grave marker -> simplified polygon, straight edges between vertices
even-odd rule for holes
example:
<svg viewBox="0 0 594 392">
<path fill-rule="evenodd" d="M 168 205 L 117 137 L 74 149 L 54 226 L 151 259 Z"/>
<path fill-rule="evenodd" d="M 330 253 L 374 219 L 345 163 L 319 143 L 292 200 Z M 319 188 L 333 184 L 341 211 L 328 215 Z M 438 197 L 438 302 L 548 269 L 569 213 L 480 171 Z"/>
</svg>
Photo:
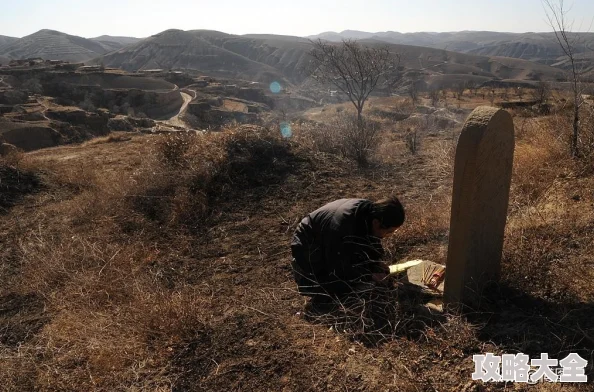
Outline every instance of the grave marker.
<svg viewBox="0 0 594 392">
<path fill-rule="evenodd" d="M 444 296 L 445 303 L 453 305 L 462 304 L 474 309 L 478 308 L 484 290 L 490 283 L 499 281 L 502 253 L 512 171 L 514 144 L 514 127 L 511 115 L 506 111 L 491 107 L 483 106 L 475 109 L 468 117 L 458 141 L 455 160 L 454 177 L 449 240 Z"/>
</svg>

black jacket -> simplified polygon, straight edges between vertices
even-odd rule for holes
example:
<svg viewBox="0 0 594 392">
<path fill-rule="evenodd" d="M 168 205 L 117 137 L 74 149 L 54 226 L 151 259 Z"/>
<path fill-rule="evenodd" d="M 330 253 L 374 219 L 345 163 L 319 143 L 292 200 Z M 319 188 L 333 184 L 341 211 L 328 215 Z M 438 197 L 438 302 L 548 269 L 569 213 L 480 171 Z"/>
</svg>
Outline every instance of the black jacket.
<svg viewBox="0 0 594 392">
<path fill-rule="evenodd" d="M 371 273 L 380 271 L 378 264 L 384 253 L 380 239 L 371 235 L 371 214 L 372 202 L 364 199 L 341 199 L 330 203 L 309 214 L 301 221 L 295 233 L 291 244 L 293 256 L 293 262 L 297 283 L 301 286 L 298 277 L 304 277 L 309 281 L 322 285 L 334 284 L 338 281 L 351 282 L 358 280 L 370 281 Z"/>
</svg>

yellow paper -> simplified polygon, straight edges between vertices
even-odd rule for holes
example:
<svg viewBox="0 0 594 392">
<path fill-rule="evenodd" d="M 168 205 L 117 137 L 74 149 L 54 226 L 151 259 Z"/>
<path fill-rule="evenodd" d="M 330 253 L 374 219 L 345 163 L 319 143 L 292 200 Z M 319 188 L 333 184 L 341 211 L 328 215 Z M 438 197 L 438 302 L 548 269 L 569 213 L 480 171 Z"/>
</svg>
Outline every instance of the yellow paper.
<svg viewBox="0 0 594 392">
<path fill-rule="evenodd" d="M 390 274 L 394 274 L 398 273 L 403 272 L 410 268 L 420 264 L 424 262 L 424 260 L 411 260 L 406 262 L 389 266 L 390 272 Z"/>
</svg>

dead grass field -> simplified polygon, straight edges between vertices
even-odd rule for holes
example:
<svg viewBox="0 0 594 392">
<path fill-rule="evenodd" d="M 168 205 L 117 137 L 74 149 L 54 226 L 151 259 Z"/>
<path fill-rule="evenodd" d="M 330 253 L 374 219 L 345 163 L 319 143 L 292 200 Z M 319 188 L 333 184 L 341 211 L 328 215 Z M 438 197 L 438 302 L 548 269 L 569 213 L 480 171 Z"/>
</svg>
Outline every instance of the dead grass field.
<svg viewBox="0 0 594 392">
<path fill-rule="evenodd" d="M 374 114 L 383 132 L 373 164 L 363 169 L 327 148 L 311 123 L 294 124 L 291 140 L 279 138 L 277 129 L 229 129 L 220 133 L 177 137 L 116 135 L 75 146 L 53 148 L 3 159 L 1 166 L 0 239 L 0 389 L 10 391 L 501 391 L 591 391 L 591 385 L 560 385 L 484 384 L 471 381 L 472 354 L 524 352 L 534 357 L 546 351 L 555 359 L 575 351 L 588 360 L 590 380 L 594 375 L 594 257 L 594 177 L 571 159 L 562 134 L 563 122 L 554 116 L 530 118 L 515 116 L 517 140 L 509 217 L 505 241 L 503 279 L 498 292 L 489 293 L 489 311 L 465 316 L 448 315 L 437 322 L 416 324 L 415 330 L 389 334 L 372 344 L 324 322 L 310 322 L 303 317 L 304 299 L 297 294 L 290 266 L 289 239 L 302 216 L 327 202 L 342 197 L 382 198 L 394 193 L 405 203 L 407 223 L 385 244 L 391 261 L 421 257 L 444 263 L 446 258 L 453 157 L 457 130 L 419 127 L 420 147 L 414 156 L 405 143 L 406 127 Z M 394 103 L 375 101 L 376 109 L 384 110 Z M 402 313 L 402 321 L 412 322 L 417 313 Z"/>
</svg>

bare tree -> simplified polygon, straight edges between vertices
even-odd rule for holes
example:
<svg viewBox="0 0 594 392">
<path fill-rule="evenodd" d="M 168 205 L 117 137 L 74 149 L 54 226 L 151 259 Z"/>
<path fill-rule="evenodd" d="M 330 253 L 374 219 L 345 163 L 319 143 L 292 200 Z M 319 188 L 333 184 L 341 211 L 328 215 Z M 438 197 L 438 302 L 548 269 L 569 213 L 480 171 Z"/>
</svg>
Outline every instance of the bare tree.
<svg viewBox="0 0 594 392">
<path fill-rule="evenodd" d="M 546 104 L 547 101 L 551 93 L 551 88 L 550 84 L 544 81 L 539 81 L 536 87 L 533 91 L 532 93 L 534 98 L 538 103 L 539 107 L 542 108 L 544 104 Z"/>
<path fill-rule="evenodd" d="M 579 42 L 578 35 L 571 32 L 572 23 L 567 20 L 567 14 L 569 9 L 565 7 L 564 0 L 542 0 L 542 1 L 548 21 L 555 34 L 558 44 L 569 61 L 571 66 L 570 71 L 570 79 L 573 96 L 574 111 L 573 112 L 573 129 L 571 141 L 571 153 L 573 157 L 577 157 L 579 153 L 578 149 L 579 127 L 579 110 L 583 103 L 580 79 L 581 73 L 576 63 L 576 49 Z"/>
<path fill-rule="evenodd" d="M 466 83 L 466 87 L 470 90 L 472 95 L 475 96 L 476 96 L 477 91 L 478 87 L 477 83 L 473 80 L 468 80 Z"/>
<path fill-rule="evenodd" d="M 465 83 L 461 81 L 461 82 L 455 84 L 454 87 L 454 91 L 455 97 L 459 100 L 461 100 L 463 96 L 464 92 L 466 88 L 466 84 Z"/>
<path fill-rule="evenodd" d="M 445 88 L 440 92 L 442 93 L 442 97 L 444 102 L 444 105 L 447 109 L 447 90 Z"/>
<path fill-rule="evenodd" d="M 312 43 L 314 47 L 310 52 L 312 63 L 312 76 L 318 81 L 331 84 L 347 96 L 356 109 L 358 126 L 363 127 L 363 120 L 362 113 L 365 103 L 377 85 L 379 80 L 392 70 L 396 71 L 401 56 L 391 53 L 387 47 L 375 47 L 363 46 L 355 41 L 346 40 L 339 44 L 330 43 L 319 40 Z"/>
<path fill-rule="evenodd" d="M 462 81 L 454 85 L 454 96 L 455 96 L 457 100 L 457 104 L 458 108 L 460 107 L 464 92 L 466 88 L 466 84 Z"/>
<path fill-rule="evenodd" d="M 384 86 L 388 96 L 391 96 L 395 89 L 402 86 L 402 72 L 405 68 L 401 66 L 397 66 L 393 69 L 390 69 L 389 74 L 385 79 Z"/>
<path fill-rule="evenodd" d="M 414 105 L 416 105 L 418 101 L 418 95 L 419 93 L 416 82 L 414 81 L 409 85 L 408 89 L 408 93 L 411 98 L 413 106 Z"/>
<path fill-rule="evenodd" d="M 429 92 L 429 98 L 433 107 L 435 107 L 438 105 L 440 92 L 439 88 L 432 88 Z"/>
</svg>

